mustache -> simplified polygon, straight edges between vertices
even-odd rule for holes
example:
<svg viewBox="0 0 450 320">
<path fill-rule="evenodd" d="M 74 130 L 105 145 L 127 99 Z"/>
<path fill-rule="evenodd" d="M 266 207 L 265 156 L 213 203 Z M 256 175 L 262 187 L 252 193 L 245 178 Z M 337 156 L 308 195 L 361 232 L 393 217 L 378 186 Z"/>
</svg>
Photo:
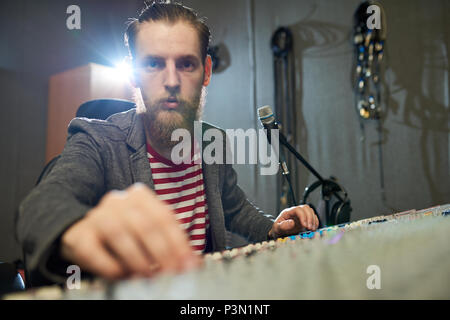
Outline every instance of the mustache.
<svg viewBox="0 0 450 320">
<path fill-rule="evenodd" d="M 155 100 L 154 100 L 153 104 L 159 105 L 163 105 L 165 102 L 169 101 L 173 102 L 177 102 L 181 105 L 189 105 L 189 101 L 186 100 L 176 96 L 169 96 L 162 98 Z"/>
</svg>

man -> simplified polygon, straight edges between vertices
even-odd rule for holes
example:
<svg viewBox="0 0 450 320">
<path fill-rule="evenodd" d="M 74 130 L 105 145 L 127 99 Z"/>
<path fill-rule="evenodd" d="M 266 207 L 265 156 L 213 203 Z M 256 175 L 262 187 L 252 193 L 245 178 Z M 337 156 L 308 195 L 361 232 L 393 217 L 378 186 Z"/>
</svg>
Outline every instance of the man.
<svg viewBox="0 0 450 320">
<path fill-rule="evenodd" d="M 106 121 L 75 119 L 71 122 L 66 146 L 54 168 L 21 204 L 17 227 L 18 237 L 23 246 L 28 267 L 52 282 L 63 282 L 67 265 L 76 264 L 84 271 L 109 279 L 118 279 L 134 276 L 151 276 L 160 272 L 181 272 L 201 265 L 198 253 L 225 250 L 225 229 L 244 235 L 249 241 L 261 241 L 317 228 L 318 221 L 311 208 L 304 206 L 285 209 L 274 222 L 251 204 L 237 185 L 236 173 L 229 164 L 192 163 L 177 165 L 171 161 L 171 149 L 178 141 L 171 141 L 171 134 L 176 129 L 185 129 L 192 133 L 194 121 L 200 117 L 212 71 L 211 57 L 206 54 L 210 36 L 208 28 L 191 9 L 178 4 L 153 3 L 145 8 L 138 18 L 130 23 L 126 32 L 126 38 L 134 70 L 133 85 L 138 91 L 137 109 L 112 116 Z M 203 129 L 212 126 L 205 124 Z"/>
</svg>

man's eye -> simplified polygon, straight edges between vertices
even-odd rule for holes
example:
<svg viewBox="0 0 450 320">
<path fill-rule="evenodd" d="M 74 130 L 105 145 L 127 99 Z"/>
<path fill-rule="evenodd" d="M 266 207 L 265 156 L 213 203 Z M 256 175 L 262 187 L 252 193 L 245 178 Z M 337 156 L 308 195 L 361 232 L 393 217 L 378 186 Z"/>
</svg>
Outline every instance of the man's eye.
<svg viewBox="0 0 450 320">
<path fill-rule="evenodd" d="M 178 64 L 178 68 L 183 70 L 186 71 L 193 71 L 195 68 L 195 64 L 193 62 L 189 61 L 183 61 Z"/>
<path fill-rule="evenodd" d="M 160 61 L 156 60 L 151 60 L 146 63 L 146 67 L 149 69 L 158 69 L 162 67 L 163 65 L 164 64 Z"/>
</svg>

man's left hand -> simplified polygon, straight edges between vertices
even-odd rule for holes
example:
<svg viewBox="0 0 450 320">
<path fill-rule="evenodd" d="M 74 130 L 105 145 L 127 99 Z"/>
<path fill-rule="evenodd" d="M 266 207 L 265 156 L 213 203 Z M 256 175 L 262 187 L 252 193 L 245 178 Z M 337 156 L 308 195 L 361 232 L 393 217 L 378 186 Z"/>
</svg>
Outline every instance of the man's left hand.
<svg viewBox="0 0 450 320">
<path fill-rule="evenodd" d="M 276 219 L 269 233 L 269 237 L 274 239 L 280 237 L 296 234 L 307 230 L 314 231 L 319 227 L 319 221 L 312 208 L 307 205 L 301 205 L 299 206 L 291 207 L 283 210 Z"/>
</svg>

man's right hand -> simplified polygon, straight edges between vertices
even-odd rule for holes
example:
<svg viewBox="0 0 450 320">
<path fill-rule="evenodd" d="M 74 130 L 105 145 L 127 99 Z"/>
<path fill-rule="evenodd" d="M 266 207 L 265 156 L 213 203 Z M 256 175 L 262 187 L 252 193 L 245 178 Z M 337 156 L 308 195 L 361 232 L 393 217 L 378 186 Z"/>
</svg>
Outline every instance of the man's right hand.
<svg viewBox="0 0 450 320">
<path fill-rule="evenodd" d="M 142 184 L 136 184 L 123 191 L 113 191 L 106 194 L 97 206 L 89 211 L 84 218 L 74 224 L 62 235 L 60 253 L 63 258 L 76 264 L 82 269 L 108 279 L 116 279 L 133 276 L 151 276 L 158 272 L 180 272 L 200 265 L 200 259 L 192 250 L 187 235 L 176 220 L 175 215 L 168 205 L 161 201 L 149 188 Z"/>
</svg>

